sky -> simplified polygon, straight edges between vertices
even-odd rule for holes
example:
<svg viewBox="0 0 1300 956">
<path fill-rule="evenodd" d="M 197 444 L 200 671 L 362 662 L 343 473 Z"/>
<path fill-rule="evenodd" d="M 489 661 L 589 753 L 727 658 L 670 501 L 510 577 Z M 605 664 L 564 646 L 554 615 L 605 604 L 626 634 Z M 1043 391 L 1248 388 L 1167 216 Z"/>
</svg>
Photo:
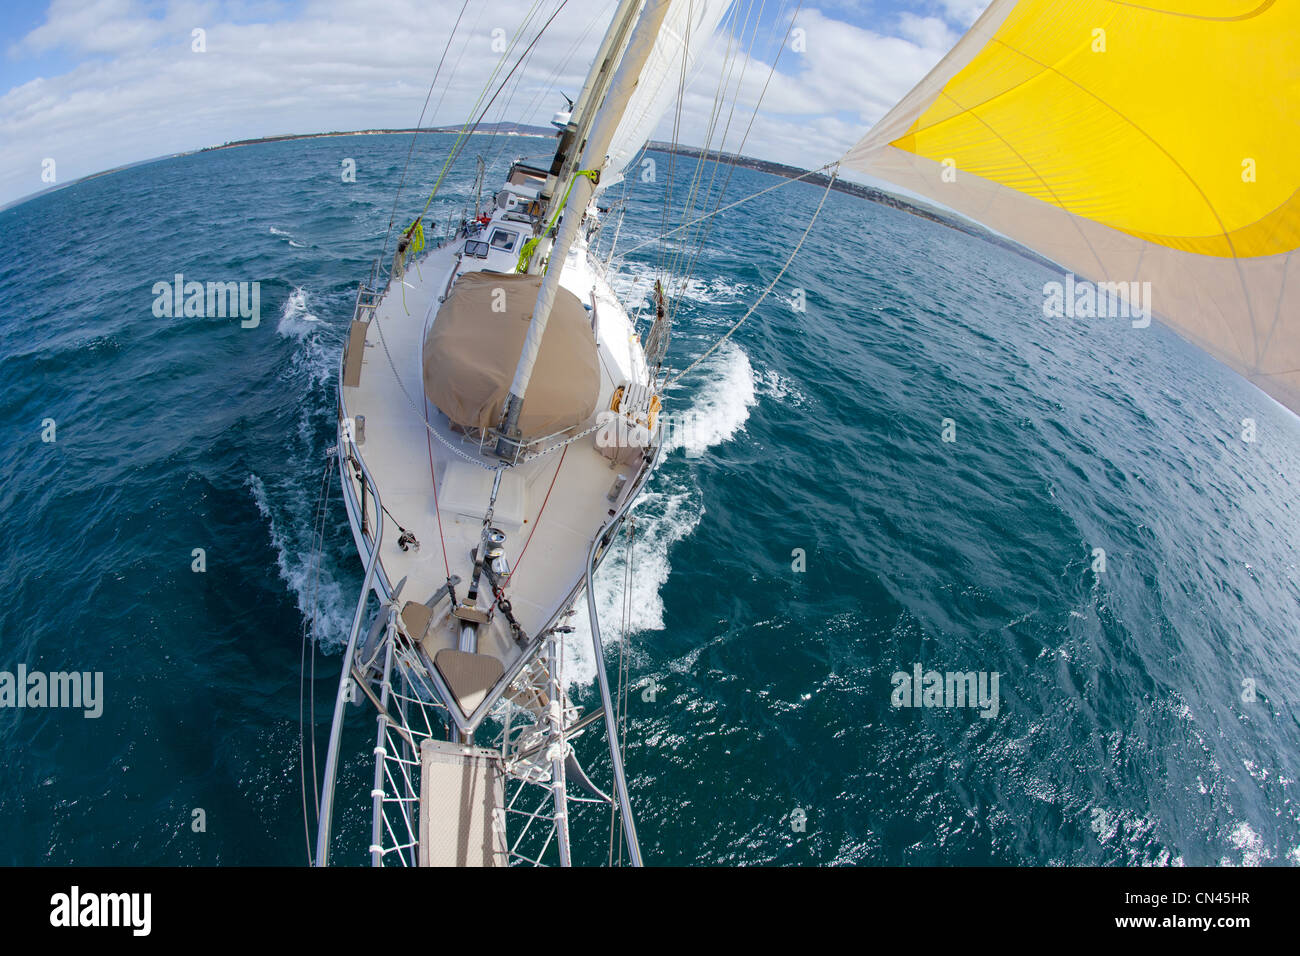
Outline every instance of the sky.
<svg viewBox="0 0 1300 956">
<path fill-rule="evenodd" d="M 0 204 L 116 166 L 236 140 L 272 135 L 416 126 L 444 50 L 448 50 L 423 125 L 461 125 L 501 57 L 498 47 L 525 24 L 520 52 L 562 0 L 50 0 L 8 0 L 0 6 L 0 151 Z M 678 141 L 691 146 L 704 143 L 720 78 L 737 104 L 724 149 L 812 169 L 836 159 L 933 67 L 986 6 L 988 0 L 803 0 L 738 0 L 683 98 Z M 563 104 L 557 90 L 576 96 L 617 0 L 567 0 L 485 118 L 544 125 Z M 662 123 L 656 138 L 670 139 L 672 116 Z"/>
</svg>

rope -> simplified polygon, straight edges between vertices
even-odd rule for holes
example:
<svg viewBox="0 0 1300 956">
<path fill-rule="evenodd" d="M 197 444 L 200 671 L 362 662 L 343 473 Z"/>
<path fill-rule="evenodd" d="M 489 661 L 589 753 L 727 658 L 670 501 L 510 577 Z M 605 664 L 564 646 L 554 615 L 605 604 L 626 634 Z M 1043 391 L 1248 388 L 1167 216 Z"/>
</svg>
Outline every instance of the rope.
<svg viewBox="0 0 1300 956">
<path fill-rule="evenodd" d="M 681 225 L 661 235 L 647 239 L 635 245 L 621 255 L 624 257 L 647 246 L 660 242 L 690 227 L 780 188 L 792 183 L 797 182 L 839 166 L 839 161 L 835 160 L 816 169 L 806 171 L 799 176 L 785 179 L 772 186 L 768 187 Z"/>
<path fill-rule="evenodd" d="M 627 521 L 627 551 L 625 562 L 622 598 L 622 618 L 620 632 L 620 653 L 618 671 L 618 682 L 616 687 L 615 726 L 607 731 L 620 737 L 620 750 L 626 751 L 626 732 L 628 701 L 629 645 L 632 596 L 634 545 L 634 518 L 629 514 Z M 611 804 L 609 865 L 614 866 L 615 834 L 618 833 L 618 862 L 621 866 L 624 842 L 621 828 L 616 831 L 615 826 L 617 804 Z"/>
<path fill-rule="evenodd" d="M 704 139 L 706 148 L 712 140 L 725 95 L 724 77 L 729 77 L 729 68 L 734 68 L 734 55 L 736 51 L 736 35 L 729 29 L 727 49 L 719 75 Z M 682 208 L 682 218 L 689 216 L 693 211 L 704 175 L 706 163 L 701 160 L 696 163 Z M 694 262 L 698 249 L 686 260 L 686 249 L 673 251 L 668 257 L 667 275 L 680 274 L 683 261 Z M 679 119 L 686 82 L 685 68 L 691 37 L 688 28 L 682 60 L 682 74 L 679 82 L 677 104 Z M 680 289 L 684 289 L 689 281 L 691 269 L 678 279 Z M 739 5 L 734 5 L 730 11 L 733 23 L 739 15 Z M 673 318 L 674 308 L 668 318 Z M 716 177 L 715 166 L 713 172 Z"/>
<path fill-rule="evenodd" d="M 557 65 L 546 84 L 539 86 L 537 93 L 521 115 L 526 116 L 534 115 L 543 98 L 550 95 L 568 69 L 570 63 L 580 47 L 584 45 L 587 37 L 596 26 L 607 22 L 609 8 L 613 0 L 606 0 L 597 14 L 593 15 L 584 31 L 577 37 L 562 60 Z M 511 137 L 503 137 L 486 165 L 493 166 L 500 160 L 506 147 L 511 141 Z M 494 130 L 488 144 L 489 149 L 498 132 Z M 552 155 L 547 153 L 542 157 L 548 161 Z M 505 116 L 504 106 L 500 118 Z"/>
<path fill-rule="evenodd" d="M 834 164 L 837 168 L 829 178 L 823 195 L 806 228 L 779 272 L 744 315 L 738 320 L 707 350 L 682 371 L 665 383 L 665 387 L 674 384 L 695 368 L 732 336 L 737 329 L 749 318 L 786 273 L 807 238 L 821 211 L 838 174 L 838 164 Z"/>
<path fill-rule="evenodd" d="M 471 126 L 468 118 L 459 132 L 422 211 L 421 216 L 428 210 L 454 160 L 457 158 L 464 141 L 476 130 L 491 105 L 491 100 Z M 527 15 L 521 22 L 509 45 L 489 75 L 470 113 L 471 118 L 488 92 L 504 64 L 514 49 L 527 26 L 539 8 L 539 2 L 535 1 Z M 497 94 L 504 86 L 504 82 L 498 87 Z"/>
<path fill-rule="evenodd" d="M 432 447 L 428 439 L 428 430 L 426 436 L 429 457 L 431 482 L 433 490 L 435 509 L 446 576 L 450 580 L 450 573 L 449 562 L 441 520 L 441 512 L 438 503 L 436 480 L 432 455 Z M 426 426 L 427 424 L 427 399 L 426 401 Z"/>
<path fill-rule="evenodd" d="M 567 4 L 568 0 L 562 0 L 555 10 L 550 16 L 516 61 L 471 126 L 467 124 L 460 132 L 421 213 L 421 217 L 427 212 L 447 173 L 463 149 L 468 137 L 474 133 L 485 117 L 487 112 L 505 87 L 514 73 L 528 56 L 547 29 Z M 528 18 L 523 22 L 513 38 L 511 44 L 496 67 L 475 104 L 476 109 L 494 80 L 506 58 L 516 45 L 524 29 L 535 13 L 530 12 Z M 535 2 L 533 12 L 539 6 Z"/>
<path fill-rule="evenodd" d="M 549 234 L 555 227 L 567 204 L 571 192 L 579 177 L 587 177 L 594 185 L 599 179 L 599 170 L 577 170 L 569 182 L 561 201 L 557 206 L 549 222 L 541 234 L 526 241 L 521 250 L 516 269 L 516 273 L 525 273 L 529 267 L 533 253 L 541 238 Z"/>
<path fill-rule="evenodd" d="M 632 584 L 635 578 L 634 571 L 634 538 L 635 518 L 629 514 L 628 519 L 626 568 L 622 630 L 623 635 L 621 643 L 620 654 L 622 663 L 617 692 L 621 698 L 620 713 L 618 717 L 620 740 L 620 752 L 626 753 L 630 663 L 631 611 L 633 600 Z M 620 829 L 619 865 L 621 865 L 623 840 Z"/>
<path fill-rule="evenodd" d="M 324 530 L 328 514 L 332 485 L 331 478 L 335 459 L 329 454 L 322 477 L 313 528 L 313 543 L 310 597 L 310 616 L 304 616 L 300 660 L 299 735 L 300 776 L 304 827 L 309 865 L 313 862 L 313 847 L 307 801 L 305 728 L 304 697 L 309 695 L 310 701 L 307 712 L 315 716 L 315 641 L 311 640 L 310 682 L 307 678 L 308 665 L 306 660 L 309 639 L 313 637 L 319 617 L 319 580 Z M 315 786 L 318 776 L 315 732 L 313 728 L 311 754 L 313 793 L 316 802 L 316 814 L 319 818 L 319 793 Z"/>
<path fill-rule="evenodd" d="M 503 585 L 503 587 L 511 582 L 522 561 L 543 514 L 567 452 L 567 447 L 562 454 L 545 496 L 527 540 L 516 561 L 514 566 Z"/>
<path fill-rule="evenodd" d="M 458 29 L 464 13 L 469 4 L 469 0 L 464 1 L 445 45 L 417 122 L 416 131 L 412 133 L 411 141 L 395 195 L 381 258 L 386 257 L 387 243 L 391 235 L 402 190 L 420 129 L 430 100 L 452 41 Z M 440 97 L 439 109 L 442 101 Z"/>
<path fill-rule="evenodd" d="M 399 240 L 399 247 L 403 253 L 403 267 L 412 258 L 419 255 L 425 248 L 425 236 L 422 217 L 418 217 L 401 233 L 406 241 L 404 248 Z"/>
<path fill-rule="evenodd" d="M 790 34 L 802 8 L 803 0 L 798 0 L 789 24 L 769 68 L 769 72 L 750 117 L 741 141 L 735 149 L 731 161 L 728 165 L 728 175 L 717 195 L 717 203 L 721 203 L 733 177 L 740 155 L 743 151 L 781 56 L 787 46 Z M 700 234 L 699 241 L 688 268 L 688 276 L 693 275 L 698 257 L 708 239 L 712 229 L 712 221 Z M 762 17 L 763 5 L 760 4 L 759 12 L 749 50 L 746 55 L 746 63 L 741 76 L 741 84 L 752 52 L 753 42 L 757 35 L 758 22 Z M 734 100 L 719 149 L 725 144 L 735 106 Z M 783 2 L 776 18 L 777 23 L 782 19 L 786 6 Z M 669 318 L 676 317 L 676 304 Z M 717 168 L 715 163 L 714 172 L 716 176 Z"/>
</svg>

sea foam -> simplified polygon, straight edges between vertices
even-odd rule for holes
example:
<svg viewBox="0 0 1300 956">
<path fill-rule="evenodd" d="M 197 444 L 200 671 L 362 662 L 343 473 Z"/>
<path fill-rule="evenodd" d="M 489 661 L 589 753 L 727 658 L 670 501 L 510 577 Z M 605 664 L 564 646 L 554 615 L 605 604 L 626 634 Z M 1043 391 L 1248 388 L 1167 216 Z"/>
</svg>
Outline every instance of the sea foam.
<svg viewBox="0 0 1300 956">
<path fill-rule="evenodd" d="M 630 514 L 634 523 L 632 552 L 631 600 L 624 630 L 625 587 L 628 559 L 625 533 L 595 575 L 595 595 L 603 643 L 608 647 L 635 633 L 665 629 L 662 589 L 671 575 L 669 552 L 674 544 L 694 532 L 706 508 L 695 476 L 664 463 Z M 743 428 L 756 401 L 754 371 L 746 353 L 729 341 L 703 363 L 699 376 L 704 383 L 683 415 L 696 424 L 671 435 L 664 454 L 683 448 L 693 458 L 734 438 Z M 564 648 L 566 681 L 570 687 L 590 684 L 595 678 L 595 660 L 585 596 L 581 596 L 572 623 L 576 630 L 566 638 Z"/>
</svg>

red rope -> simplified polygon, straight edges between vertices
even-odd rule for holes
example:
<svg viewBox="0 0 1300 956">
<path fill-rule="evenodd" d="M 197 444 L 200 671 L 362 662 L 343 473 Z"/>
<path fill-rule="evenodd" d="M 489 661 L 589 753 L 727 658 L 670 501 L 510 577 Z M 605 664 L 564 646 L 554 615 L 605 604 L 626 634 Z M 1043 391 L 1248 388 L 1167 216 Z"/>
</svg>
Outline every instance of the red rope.
<svg viewBox="0 0 1300 956">
<path fill-rule="evenodd" d="M 558 464 L 543 502 L 525 545 L 506 580 L 507 586 L 512 579 L 522 561 L 542 516 L 559 473 L 569 446 L 565 445 L 563 449 Z"/>
<path fill-rule="evenodd" d="M 431 445 L 431 438 L 429 432 L 428 411 L 428 402 L 426 397 L 426 407 L 425 411 L 426 425 L 426 440 L 429 457 L 431 482 L 433 489 L 436 516 L 444 560 L 444 564 L 447 578 L 451 579 L 448 559 L 441 521 L 440 509 L 438 505 L 438 499 Z"/>
</svg>

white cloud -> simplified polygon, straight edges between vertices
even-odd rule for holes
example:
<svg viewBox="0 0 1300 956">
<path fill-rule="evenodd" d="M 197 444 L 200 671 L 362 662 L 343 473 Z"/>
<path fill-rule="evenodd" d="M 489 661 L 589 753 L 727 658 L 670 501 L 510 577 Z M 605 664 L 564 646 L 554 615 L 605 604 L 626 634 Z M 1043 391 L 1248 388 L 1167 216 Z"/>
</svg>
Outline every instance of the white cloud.
<svg viewBox="0 0 1300 956">
<path fill-rule="evenodd" d="M 96 53 L 124 53 L 154 43 L 158 38 L 163 24 L 146 16 L 143 9 L 133 0 L 90 0 L 86 3 L 75 0 L 53 0 L 44 23 L 10 47 L 10 56 L 54 49 Z"/>
<path fill-rule="evenodd" d="M 736 150 L 755 105 L 762 99 L 759 117 L 741 152 L 801 166 L 819 166 L 838 157 L 937 63 L 955 39 L 938 20 L 907 38 L 885 35 L 825 16 L 817 10 L 805 10 L 797 17 L 797 25 L 806 31 L 806 52 L 783 51 L 774 75 L 766 62 L 740 62 L 734 73 L 744 76 L 737 95 L 737 115 L 723 149 Z M 697 144 L 703 140 L 719 71 L 724 67 L 720 59 L 704 69 L 687 99 L 682 142 Z M 721 146 L 721 132 L 717 132 L 711 145 Z"/>
<path fill-rule="evenodd" d="M 286 133 L 414 125 L 461 0 L 310 0 L 288 20 L 285 10 L 266 3 L 220 4 L 179 0 L 149 9 L 136 0 L 53 0 L 44 24 L 5 45 L 10 59 L 46 54 L 66 55 L 71 67 L 64 73 L 36 78 L 0 95 L 0 203 L 41 189 L 41 161 L 56 158 L 60 182 L 142 159 L 237 139 Z M 887 36 L 805 8 L 797 18 L 807 37 L 807 52 L 784 51 L 743 151 L 766 158 L 814 167 L 838 156 L 938 61 L 954 37 L 939 19 L 906 14 L 895 26 L 902 36 Z M 513 93 L 504 92 L 487 118 L 545 124 L 560 101 L 553 88 L 577 92 L 615 2 L 601 0 L 581 17 L 560 14 L 534 49 Z M 435 94 L 431 108 L 443 97 L 441 111 L 425 122 L 458 123 L 465 118 L 499 56 L 490 50 L 494 27 L 513 35 L 532 0 L 470 2 L 443 71 L 453 80 Z M 721 45 L 684 102 L 681 141 L 698 144 L 704 139 L 721 62 Z M 732 76 L 744 73 L 726 147 L 735 149 L 769 73 L 768 63 L 740 61 Z M 206 30 L 207 53 L 190 52 L 190 31 L 198 25 Z M 548 3 L 527 34 L 529 38 L 554 7 Z"/>
<path fill-rule="evenodd" d="M 940 0 L 947 20 L 964 30 L 970 26 L 989 5 L 990 0 Z"/>
<path fill-rule="evenodd" d="M 922 17 L 906 12 L 900 15 L 899 26 L 901 34 L 924 48 L 949 50 L 960 38 L 948 26 L 945 21 L 937 17 Z"/>
</svg>

